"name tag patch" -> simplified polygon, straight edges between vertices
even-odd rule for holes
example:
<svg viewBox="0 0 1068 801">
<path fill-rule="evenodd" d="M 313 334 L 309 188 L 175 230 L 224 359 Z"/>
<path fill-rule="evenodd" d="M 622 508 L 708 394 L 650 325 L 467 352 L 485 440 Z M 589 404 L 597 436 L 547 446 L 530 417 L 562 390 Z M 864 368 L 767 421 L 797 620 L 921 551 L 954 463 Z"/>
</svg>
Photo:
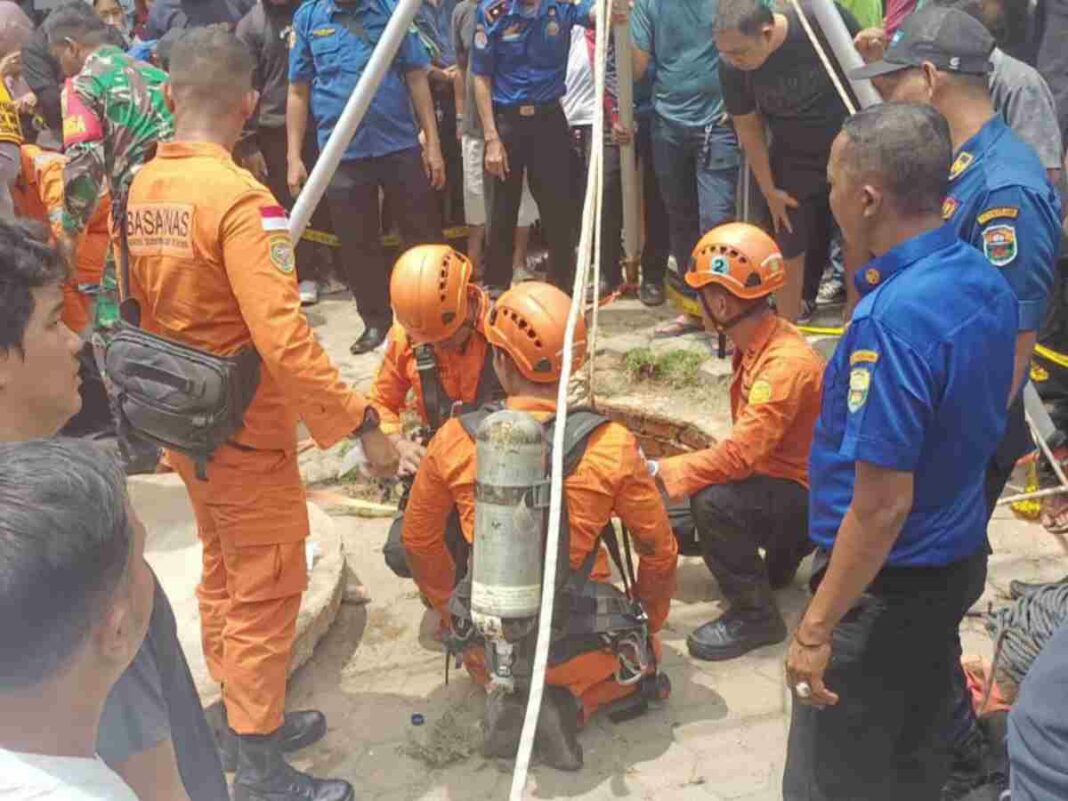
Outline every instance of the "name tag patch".
<svg viewBox="0 0 1068 801">
<path fill-rule="evenodd" d="M 322 38 L 334 35 L 336 32 L 336 28 L 331 27 L 322 28 L 316 29 L 311 32 L 313 37 Z"/>
<path fill-rule="evenodd" d="M 1019 214 L 1019 209 L 1015 207 L 1000 207 L 990 209 L 978 215 L 977 219 L 978 225 L 984 225 L 994 219 L 1016 219 Z"/>
<path fill-rule="evenodd" d="M 139 255 L 168 255 L 184 258 L 194 257 L 193 237 L 195 212 L 193 204 L 152 204 L 132 206 L 129 210 L 127 226 L 130 252 Z"/>
<path fill-rule="evenodd" d="M 982 232 L 983 248 L 984 254 L 989 262 L 995 266 L 1000 267 L 1006 266 L 1014 261 L 1018 253 L 1017 237 L 1015 227 L 1011 225 L 995 225 L 987 228 Z"/>
<path fill-rule="evenodd" d="M 870 350 L 857 350 L 852 353 L 850 357 L 850 364 L 852 365 L 865 363 L 872 364 L 876 363 L 879 359 L 879 355 L 877 352 Z"/>
</svg>

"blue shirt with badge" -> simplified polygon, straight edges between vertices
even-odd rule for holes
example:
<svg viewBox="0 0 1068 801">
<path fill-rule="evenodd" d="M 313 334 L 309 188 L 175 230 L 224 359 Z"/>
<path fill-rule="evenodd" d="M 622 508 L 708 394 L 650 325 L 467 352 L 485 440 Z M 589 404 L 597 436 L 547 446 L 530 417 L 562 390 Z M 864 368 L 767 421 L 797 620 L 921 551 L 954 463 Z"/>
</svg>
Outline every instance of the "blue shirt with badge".
<svg viewBox="0 0 1068 801">
<path fill-rule="evenodd" d="M 887 566 L 943 566 L 968 557 L 984 544 L 986 534 L 985 469 L 1004 431 L 1013 367 L 1018 305 L 1007 282 L 973 248 L 960 241 L 951 226 L 942 226 L 905 242 L 867 264 L 856 276 L 862 298 L 825 372 L 821 411 L 810 455 L 810 536 L 821 549 L 832 549 L 842 521 L 853 499 L 856 461 L 914 474 L 914 504 L 889 556 Z"/>
<path fill-rule="evenodd" d="M 950 175 L 950 190 L 943 207 L 943 216 L 961 238 L 981 251 L 989 263 L 1000 269 L 1015 293 L 1019 306 L 1019 331 L 1036 331 L 1043 324 L 1054 281 L 1056 264 L 1061 238 L 1061 204 L 1056 190 L 1048 181 L 1046 171 L 1034 151 L 1007 126 L 1000 116 L 995 116 L 958 150 Z"/>
<path fill-rule="evenodd" d="M 492 98 L 495 105 L 505 106 L 546 104 L 558 101 L 565 93 L 565 81 L 572 27 L 577 24 L 589 27 L 593 0 L 541 0 L 537 6 L 526 6 L 519 0 L 482 0 L 477 11 L 475 32 L 470 64 L 474 74 L 492 78 Z"/>
<path fill-rule="evenodd" d="M 395 0 L 362 0 L 349 4 L 328 0 L 313 0 L 298 8 L 293 21 L 294 39 L 290 54 L 289 79 L 293 82 L 311 85 L 311 113 L 315 121 L 319 145 L 324 147 L 396 6 Z M 343 157 L 343 161 L 382 156 L 418 146 L 418 135 L 405 76 L 407 71 L 429 67 L 429 55 L 416 34 L 408 33 Z"/>
</svg>

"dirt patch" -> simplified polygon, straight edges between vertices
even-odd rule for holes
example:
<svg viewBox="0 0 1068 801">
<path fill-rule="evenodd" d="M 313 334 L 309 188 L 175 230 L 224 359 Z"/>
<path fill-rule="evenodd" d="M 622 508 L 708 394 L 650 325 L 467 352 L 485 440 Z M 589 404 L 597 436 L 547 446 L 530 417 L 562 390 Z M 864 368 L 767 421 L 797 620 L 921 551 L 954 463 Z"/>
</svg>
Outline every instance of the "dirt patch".
<svg viewBox="0 0 1068 801">
<path fill-rule="evenodd" d="M 420 727 L 419 733 L 408 732 L 408 741 L 397 748 L 399 752 L 428 766 L 433 769 L 442 768 L 465 760 L 479 751 L 482 739 L 481 724 L 470 703 L 451 705 L 442 715 L 429 726 Z"/>
<path fill-rule="evenodd" d="M 403 621 L 396 618 L 391 608 L 387 606 L 377 606 L 370 609 L 368 615 L 365 638 L 365 643 L 369 645 L 384 642 L 390 642 L 408 634 L 408 628 Z"/>
</svg>

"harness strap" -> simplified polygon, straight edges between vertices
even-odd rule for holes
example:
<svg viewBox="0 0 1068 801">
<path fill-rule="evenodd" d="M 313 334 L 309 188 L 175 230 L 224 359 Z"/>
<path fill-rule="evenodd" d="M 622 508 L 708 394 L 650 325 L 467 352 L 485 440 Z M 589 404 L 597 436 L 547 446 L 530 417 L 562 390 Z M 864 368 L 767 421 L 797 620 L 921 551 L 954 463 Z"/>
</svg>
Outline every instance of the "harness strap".
<svg viewBox="0 0 1068 801">
<path fill-rule="evenodd" d="M 414 346 L 413 351 L 416 361 L 417 373 L 420 383 L 424 405 L 431 431 L 436 432 L 449 416 L 448 410 L 442 407 L 443 398 L 447 397 L 440 383 L 437 362 L 432 346 L 428 344 Z"/>
</svg>

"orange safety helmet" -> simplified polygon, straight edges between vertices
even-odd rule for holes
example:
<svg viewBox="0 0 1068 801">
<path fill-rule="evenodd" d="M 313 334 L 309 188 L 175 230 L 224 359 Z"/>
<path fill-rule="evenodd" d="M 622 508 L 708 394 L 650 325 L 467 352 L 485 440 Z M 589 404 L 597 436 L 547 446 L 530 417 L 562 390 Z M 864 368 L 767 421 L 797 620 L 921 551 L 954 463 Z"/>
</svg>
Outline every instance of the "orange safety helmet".
<svg viewBox="0 0 1068 801">
<path fill-rule="evenodd" d="M 696 290 L 712 284 L 719 284 L 736 297 L 746 300 L 758 299 L 769 295 L 784 285 L 786 280 L 783 257 L 775 241 L 758 227 L 745 223 L 729 223 L 712 229 L 701 238 L 694 249 L 689 270 L 685 276 L 686 283 Z"/>
<path fill-rule="evenodd" d="M 561 375 L 566 323 L 572 300 L 557 287 L 541 282 L 524 282 L 504 293 L 496 302 L 489 314 L 486 325 L 486 337 L 491 344 L 504 350 L 512 358 L 522 375 L 533 382 L 548 383 L 558 381 Z M 581 316 L 576 324 L 572 368 L 581 367 L 586 353 L 586 322 Z"/>
<path fill-rule="evenodd" d="M 473 270 L 471 262 L 448 245 L 417 245 L 403 253 L 394 265 L 390 285 L 390 296 L 395 316 L 410 338 L 419 343 L 431 343 L 443 341 L 453 335 L 468 317 L 469 283 Z"/>
</svg>

